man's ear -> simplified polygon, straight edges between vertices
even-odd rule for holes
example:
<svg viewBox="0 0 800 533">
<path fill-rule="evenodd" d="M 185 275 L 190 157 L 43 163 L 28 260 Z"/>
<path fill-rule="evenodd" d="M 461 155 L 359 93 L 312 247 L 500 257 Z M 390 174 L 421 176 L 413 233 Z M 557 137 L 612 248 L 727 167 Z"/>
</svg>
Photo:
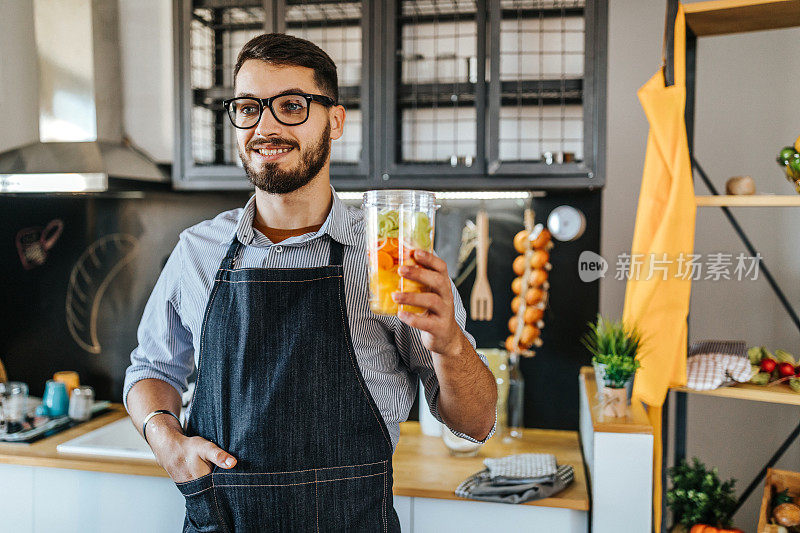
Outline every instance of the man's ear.
<svg viewBox="0 0 800 533">
<path fill-rule="evenodd" d="M 332 140 L 338 139 L 342 136 L 346 113 L 344 107 L 340 105 L 336 105 L 331 107 L 329 111 L 330 129 L 331 127 L 330 136 Z"/>
</svg>

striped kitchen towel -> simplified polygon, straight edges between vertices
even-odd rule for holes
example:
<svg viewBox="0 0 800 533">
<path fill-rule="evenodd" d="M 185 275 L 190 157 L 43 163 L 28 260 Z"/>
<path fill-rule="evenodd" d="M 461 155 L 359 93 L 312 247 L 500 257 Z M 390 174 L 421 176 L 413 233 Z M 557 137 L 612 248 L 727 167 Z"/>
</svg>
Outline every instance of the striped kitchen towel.
<svg viewBox="0 0 800 533">
<path fill-rule="evenodd" d="M 474 474 L 465 480 L 456 488 L 455 493 L 459 497 L 492 502 L 518 504 L 549 497 L 563 490 L 574 480 L 574 468 L 570 465 L 560 465 L 555 473 L 548 480 L 514 485 L 504 484 L 496 484 L 492 479 L 488 468 Z"/>
<path fill-rule="evenodd" d="M 747 382 L 752 376 L 751 364 L 747 355 L 745 341 L 722 341 L 706 340 L 693 343 L 689 347 L 687 363 L 687 387 L 696 390 L 711 390 L 738 382 Z"/>
<path fill-rule="evenodd" d="M 495 484 L 506 483 L 510 484 L 541 481 L 551 479 L 557 469 L 556 458 L 553 454 L 535 453 L 526 453 L 497 458 L 486 458 L 483 463 L 489 471 L 491 478 Z"/>
</svg>

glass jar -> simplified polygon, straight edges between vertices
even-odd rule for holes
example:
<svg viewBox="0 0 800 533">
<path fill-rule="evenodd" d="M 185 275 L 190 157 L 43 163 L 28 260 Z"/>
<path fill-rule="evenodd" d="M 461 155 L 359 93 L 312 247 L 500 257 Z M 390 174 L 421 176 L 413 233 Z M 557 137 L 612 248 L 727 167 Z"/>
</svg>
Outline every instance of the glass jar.
<svg viewBox="0 0 800 533">
<path fill-rule="evenodd" d="M 6 382 L 0 384 L 0 434 L 14 433 L 23 429 L 23 423 L 26 419 L 28 408 L 28 387 L 26 383 L 20 382 Z"/>
<path fill-rule="evenodd" d="M 477 455 L 478 451 L 482 445 L 481 443 L 477 443 L 463 438 L 456 435 L 444 424 L 442 424 L 442 438 L 451 455 L 458 457 L 471 457 Z"/>
<path fill-rule="evenodd" d="M 68 414 L 71 419 L 78 421 L 85 421 L 91 418 L 95 395 L 94 389 L 90 386 L 80 386 L 72 390 L 72 397 L 69 403 L 69 407 Z"/>
<path fill-rule="evenodd" d="M 404 304 L 399 308 L 390 295 L 394 292 L 425 292 L 426 288 L 423 284 L 399 276 L 398 271 L 399 266 L 416 264 L 412 254 L 417 249 L 432 252 L 433 248 L 435 211 L 438 207 L 434 193 L 416 190 L 374 190 L 364 193 L 362 208 L 365 212 L 369 283 L 370 289 L 369 303 L 373 313 L 383 315 L 396 315 L 399 310 L 421 314 L 425 309 Z"/>
<path fill-rule="evenodd" d="M 27 383 L 10 381 L 12 382 L 0 383 L 0 406 L 2 409 L 2 420 L 9 423 L 14 422 L 22 422 L 26 416 L 28 403 L 28 395 L 29 391 Z"/>
</svg>

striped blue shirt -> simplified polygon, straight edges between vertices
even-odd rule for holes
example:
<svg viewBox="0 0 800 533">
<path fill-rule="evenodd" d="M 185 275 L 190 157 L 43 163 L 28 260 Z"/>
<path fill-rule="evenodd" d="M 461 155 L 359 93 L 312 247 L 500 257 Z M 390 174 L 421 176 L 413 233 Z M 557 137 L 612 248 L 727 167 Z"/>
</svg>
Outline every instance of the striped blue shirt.
<svg viewBox="0 0 800 533">
<path fill-rule="evenodd" d="M 434 371 L 432 355 L 422 343 L 419 330 L 405 324 L 395 317 L 372 314 L 368 302 L 368 275 L 364 217 L 361 209 L 345 206 L 333 190 L 332 207 L 322 227 L 317 232 L 291 237 L 275 245 L 252 225 L 255 213 L 255 195 L 241 208 L 227 211 L 184 230 L 160 275 L 146 305 L 137 333 L 138 345 L 131 353 L 131 363 L 126 372 L 123 395 L 126 408 L 128 391 L 139 380 L 150 378 L 162 379 L 181 393 L 187 390 L 189 376 L 198 363 L 200 337 L 204 313 L 213 285 L 216 272 L 235 233 L 243 245 L 236 268 L 291 268 L 324 266 L 329 258 L 329 236 L 344 245 L 343 264 L 347 314 L 355 355 L 363 377 L 382 415 L 395 447 L 399 437 L 399 423 L 406 420 L 416 395 L 417 376 L 422 379 L 428 404 L 434 417 L 441 420 L 438 410 L 439 383 Z M 475 340 L 465 329 L 466 313 L 458 293 L 453 285 L 455 318 L 474 348 Z"/>
</svg>

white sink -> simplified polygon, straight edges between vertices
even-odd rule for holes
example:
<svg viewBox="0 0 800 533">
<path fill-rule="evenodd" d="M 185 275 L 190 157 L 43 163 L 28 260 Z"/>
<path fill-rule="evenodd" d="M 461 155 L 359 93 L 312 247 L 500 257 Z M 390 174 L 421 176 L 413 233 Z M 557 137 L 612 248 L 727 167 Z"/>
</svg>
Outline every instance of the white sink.
<svg viewBox="0 0 800 533">
<path fill-rule="evenodd" d="M 150 448 L 132 425 L 130 418 L 126 417 L 56 446 L 57 452 L 67 454 L 96 455 L 100 456 L 117 457 L 154 460 L 155 458 Z"/>
</svg>

